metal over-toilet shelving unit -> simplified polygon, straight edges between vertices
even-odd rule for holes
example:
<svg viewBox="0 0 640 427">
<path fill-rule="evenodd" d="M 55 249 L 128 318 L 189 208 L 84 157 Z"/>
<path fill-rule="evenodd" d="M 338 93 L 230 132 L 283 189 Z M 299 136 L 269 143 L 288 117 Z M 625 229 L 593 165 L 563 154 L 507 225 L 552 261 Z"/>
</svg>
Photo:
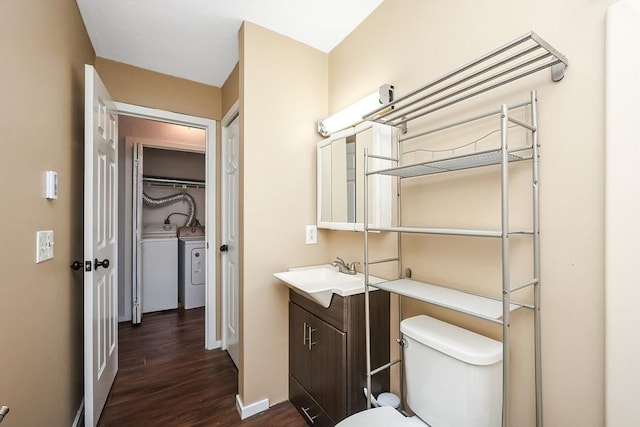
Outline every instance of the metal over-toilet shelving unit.
<svg viewBox="0 0 640 427">
<path fill-rule="evenodd" d="M 533 309 L 534 321 L 536 427 L 542 427 L 542 402 L 540 332 L 540 252 L 538 139 L 537 94 L 533 90 L 526 101 L 513 105 L 503 105 L 498 109 L 414 134 L 406 133 L 407 124 L 422 118 L 419 126 L 428 125 L 426 119 L 430 114 L 542 70 L 550 68 L 553 81 L 560 81 L 569 62 L 565 57 L 534 33 L 530 32 L 495 50 L 438 78 L 368 114 L 365 119 L 405 129 L 405 134 L 398 136 L 396 158 L 368 154 L 365 149 L 364 220 L 364 256 L 367 365 L 367 390 L 371 390 L 371 376 L 400 362 L 402 358 L 380 367 L 371 367 L 370 348 L 369 274 L 371 265 L 393 262 L 397 263 L 397 279 L 375 284 L 375 288 L 385 290 L 405 298 L 411 298 L 502 325 L 503 359 L 502 426 L 509 427 L 510 391 L 510 314 L 517 309 Z M 480 167 L 500 167 L 500 226 L 494 229 L 449 228 L 402 225 L 402 184 L 405 180 Z M 462 236 L 470 238 L 500 239 L 502 284 L 499 298 L 405 278 L 402 272 L 402 237 L 405 233 L 429 235 Z M 499 146 L 483 148 L 475 141 L 463 143 L 447 150 L 449 155 L 443 157 L 441 150 L 429 160 L 408 164 L 402 160 L 404 143 L 492 118 L 498 120 Z M 512 164 L 527 161 L 531 168 L 532 217 L 530 226 L 523 230 L 511 229 L 509 219 L 509 171 Z M 369 223 L 368 178 L 374 175 L 388 175 L 396 178 L 397 194 L 396 226 L 374 228 Z M 521 234 L 532 241 L 532 276 L 521 283 L 511 283 L 510 266 L 509 237 Z M 370 260 L 369 236 L 371 232 L 397 232 L 398 257 Z M 510 145 L 510 128 L 520 128 L 526 135 L 523 143 Z M 533 287 L 533 304 L 516 301 L 515 293 Z M 368 170 L 370 158 L 385 160 L 390 166 L 375 170 Z"/>
</svg>

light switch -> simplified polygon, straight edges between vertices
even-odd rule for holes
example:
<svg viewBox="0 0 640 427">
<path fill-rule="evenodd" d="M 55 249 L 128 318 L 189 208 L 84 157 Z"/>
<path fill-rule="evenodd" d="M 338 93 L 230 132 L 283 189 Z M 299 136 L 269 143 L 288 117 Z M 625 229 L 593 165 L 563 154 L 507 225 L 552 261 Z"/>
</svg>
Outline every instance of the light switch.
<svg viewBox="0 0 640 427">
<path fill-rule="evenodd" d="M 37 231 L 36 242 L 36 263 L 40 263 L 53 258 L 54 256 L 54 233 L 51 229 L 46 231 Z"/>
</svg>

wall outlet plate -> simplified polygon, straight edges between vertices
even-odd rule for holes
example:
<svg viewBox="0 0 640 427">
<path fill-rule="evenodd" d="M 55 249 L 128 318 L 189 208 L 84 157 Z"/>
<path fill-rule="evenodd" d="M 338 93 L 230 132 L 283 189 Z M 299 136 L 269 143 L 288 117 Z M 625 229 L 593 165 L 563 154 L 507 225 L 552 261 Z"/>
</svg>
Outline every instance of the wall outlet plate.
<svg viewBox="0 0 640 427">
<path fill-rule="evenodd" d="M 53 258 L 54 256 L 53 245 L 54 247 L 54 233 L 51 229 L 46 231 L 37 231 L 36 240 L 36 263 L 40 263 Z"/>
<path fill-rule="evenodd" d="M 308 244 L 317 244 L 317 227 L 314 223 L 314 225 L 308 225 L 306 226 L 305 239 L 305 243 Z"/>
</svg>

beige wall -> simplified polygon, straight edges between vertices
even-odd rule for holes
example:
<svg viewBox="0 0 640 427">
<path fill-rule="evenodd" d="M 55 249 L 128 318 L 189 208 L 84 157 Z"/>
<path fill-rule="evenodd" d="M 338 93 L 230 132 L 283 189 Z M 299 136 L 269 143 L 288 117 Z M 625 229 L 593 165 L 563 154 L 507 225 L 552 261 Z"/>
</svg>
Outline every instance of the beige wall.
<svg viewBox="0 0 640 427">
<path fill-rule="evenodd" d="M 243 248 L 241 266 L 241 356 L 240 395 L 245 405 L 267 398 L 273 404 L 287 399 L 288 347 L 288 290 L 272 274 L 290 267 L 329 261 L 322 234 L 317 245 L 304 245 L 305 224 L 315 224 L 315 143 L 318 139 L 314 122 L 327 113 L 327 55 L 309 47 L 245 21 L 240 33 L 240 131 L 242 168 L 241 179 L 241 235 Z"/>
<path fill-rule="evenodd" d="M 84 124 L 83 119 L 84 63 L 93 63 L 95 56 L 74 1 L 0 1 L 0 200 L 0 220 L 3 225 L 0 255 L 0 403 L 12 409 L 2 426 L 71 426 L 83 396 L 83 311 L 82 272 L 73 272 L 69 267 L 72 260 L 82 259 L 83 207 L 82 201 Z M 35 235 L 37 230 L 54 230 L 55 259 L 35 265 Z M 43 199 L 43 172 L 55 169 L 59 174 L 59 198 L 53 202 Z"/>
<path fill-rule="evenodd" d="M 329 111 L 333 112 L 360 98 L 382 83 L 394 83 L 398 94 L 402 94 L 495 48 L 531 30 L 535 31 L 567 56 L 570 64 L 563 82 L 553 83 L 545 71 L 468 103 L 492 108 L 497 104 L 525 99 L 530 89 L 538 89 L 541 154 L 542 354 L 545 426 L 604 426 L 604 322 L 603 255 L 604 17 L 609 1 L 540 2 L 536 1 L 417 2 L 388 0 L 329 55 Z M 405 265 L 414 269 L 415 277 L 463 284 L 470 280 L 482 287 L 499 286 L 499 272 L 486 267 L 499 261 L 499 244 L 470 239 L 434 237 L 420 243 L 415 239 L 405 239 Z M 402 211 L 406 218 L 418 219 L 423 211 L 434 212 L 433 206 L 415 196 L 426 187 L 436 198 L 435 206 L 450 192 L 464 197 L 439 214 L 430 214 L 433 221 L 445 223 L 450 220 L 464 222 L 464 213 L 472 211 L 474 217 L 486 222 L 494 208 L 483 208 L 483 201 L 473 198 L 481 182 L 459 189 L 460 180 L 442 177 L 402 194 L 414 204 Z M 512 424 L 520 427 L 533 426 L 530 313 L 524 312 L 513 318 Z M 330 249 L 352 260 L 361 258 L 360 238 L 354 234 L 333 232 Z M 440 310 L 415 306 L 407 312 L 425 312 L 499 338 L 501 330 L 488 327 L 477 320 L 452 316 Z M 497 181 L 483 172 L 470 179 L 489 183 Z"/>
<path fill-rule="evenodd" d="M 113 99 L 120 102 L 143 106 L 200 117 L 217 120 L 221 120 L 221 89 L 216 87 L 175 77 L 143 69 L 98 57 L 95 62 L 95 66 L 98 73 Z"/>
<path fill-rule="evenodd" d="M 222 111 L 223 117 L 238 99 L 239 93 L 239 64 L 236 64 L 234 68 L 223 85 L 221 92 Z"/>
</svg>

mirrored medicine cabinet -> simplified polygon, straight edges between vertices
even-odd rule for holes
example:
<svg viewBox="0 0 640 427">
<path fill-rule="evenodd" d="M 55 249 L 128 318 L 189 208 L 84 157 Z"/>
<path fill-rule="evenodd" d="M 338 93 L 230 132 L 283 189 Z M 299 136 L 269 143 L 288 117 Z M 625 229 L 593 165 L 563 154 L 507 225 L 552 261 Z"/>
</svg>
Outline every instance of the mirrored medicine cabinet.
<svg viewBox="0 0 640 427">
<path fill-rule="evenodd" d="M 317 144 L 317 227 L 337 230 L 364 231 L 364 148 L 368 149 L 369 154 L 377 154 L 383 156 L 392 157 L 394 128 L 377 123 L 365 122 L 357 126 L 334 134 Z M 392 177 L 377 175 L 368 178 L 369 195 L 368 199 L 370 216 L 369 225 L 376 227 L 391 225 L 392 207 Z M 370 159 L 369 170 L 375 170 L 394 166 L 389 160 Z"/>
</svg>

